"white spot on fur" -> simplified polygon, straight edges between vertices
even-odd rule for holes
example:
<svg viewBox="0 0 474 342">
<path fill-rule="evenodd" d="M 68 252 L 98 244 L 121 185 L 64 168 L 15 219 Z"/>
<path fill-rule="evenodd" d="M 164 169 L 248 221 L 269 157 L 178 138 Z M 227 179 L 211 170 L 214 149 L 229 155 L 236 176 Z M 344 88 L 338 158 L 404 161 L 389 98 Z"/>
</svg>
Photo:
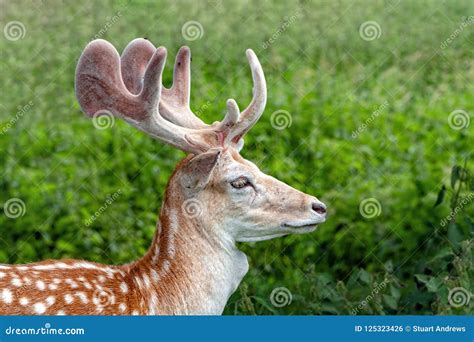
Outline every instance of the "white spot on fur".
<svg viewBox="0 0 474 342">
<path fill-rule="evenodd" d="M 54 284 L 49 284 L 48 287 L 49 290 L 56 290 L 58 289 L 58 285 Z"/>
<path fill-rule="evenodd" d="M 73 280 L 68 278 L 68 279 L 65 280 L 65 284 L 66 283 L 70 285 L 70 287 L 74 289 L 78 287 L 78 284 L 74 281 Z"/>
<path fill-rule="evenodd" d="M 175 238 L 175 235 L 178 230 L 179 223 L 178 220 L 177 211 L 173 208 L 170 212 L 169 217 L 170 221 L 168 239 L 168 249 L 167 251 L 170 258 L 173 258 L 175 254 L 175 246 L 174 242 Z"/>
<path fill-rule="evenodd" d="M 126 283 L 124 282 L 123 281 L 120 285 L 120 290 L 121 288 L 122 293 L 124 293 L 124 294 L 128 292 L 128 287 Z"/>
<path fill-rule="evenodd" d="M 35 303 L 34 305 L 34 309 L 35 313 L 39 314 L 43 314 L 46 310 L 46 308 L 44 304 L 40 302 L 39 303 Z"/>
<path fill-rule="evenodd" d="M 65 296 L 64 294 L 64 299 L 66 303 L 66 304 L 70 304 L 72 303 L 74 299 L 73 299 L 72 295 L 68 294 L 66 294 Z"/>
<path fill-rule="evenodd" d="M 21 287 L 23 285 L 22 281 L 18 278 L 12 278 L 11 282 L 12 284 L 13 285 L 17 287 Z"/>
<path fill-rule="evenodd" d="M 143 274 L 143 277 L 142 278 L 144 283 L 147 288 L 149 288 L 151 284 L 150 281 L 150 280 L 147 274 Z"/>
<path fill-rule="evenodd" d="M 104 283 L 106 280 L 105 276 L 101 275 L 98 277 L 99 282 Z"/>
<path fill-rule="evenodd" d="M 158 313 L 156 309 L 157 309 L 158 305 L 158 301 L 157 297 L 155 293 L 154 293 L 150 296 L 149 301 L 148 315 L 157 315 Z"/>
<path fill-rule="evenodd" d="M 144 285 L 143 287 L 143 283 L 140 277 L 138 276 L 137 276 L 133 279 L 135 279 L 135 283 L 136 282 L 139 289 L 143 289 Z"/>
<path fill-rule="evenodd" d="M 50 306 L 54 304 L 56 300 L 54 296 L 48 296 L 46 299 L 46 304 L 47 302 L 48 306 Z"/>
<path fill-rule="evenodd" d="M 61 316 L 65 315 L 67 314 L 63 311 L 61 310 L 59 311 L 58 311 L 56 315 Z"/>
<path fill-rule="evenodd" d="M 20 297 L 19 303 L 23 306 L 24 306 L 28 305 L 29 301 L 28 298 L 24 297 L 22 297 L 21 299 Z"/>
<path fill-rule="evenodd" d="M 40 290 L 42 291 L 45 290 L 46 286 L 44 282 L 40 280 L 39 280 L 37 281 L 36 282 L 36 287 Z"/>
<path fill-rule="evenodd" d="M 6 274 L 4 272 L 0 272 L 0 279 L 4 277 L 5 277 Z"/>
<path fill-rule="evenodd" d="M 170 262 L 167 260 L 166 260 L 163 262 L 162 273 L 167 273 L 169 271 L 170 267 Z"/>
<path fill-rule="evenodd" d="M 139 312 L 137 310 L 133 310 L 132 315 L 139 315 Z"/>
<path fill-rule="evenodd" d="M 154 269 L 152 269 L 151 272 L 151 276 L 154 282 L 158 282 L 159 280 L 159 276 L 158 272 Z"/>
<path fill-rule="evenodd" d="M 13 299 L 12 292 L 8 289 L 3 289 L 2 294 L 1 294 L 3 302 L 5 302 L 7 304 L 11 304 L 12 302 L 12 297 Z"/>
<path fill-rule="evenodd" d="M 122 312 L 125 312 L 126 310 L 126 305 L 123 303 L 122 302 L 119 306 L 119 310 Z"/>
<path fill-rule="evenodd" d="M 76 296 L 78 296 L 83 303 L 86 304 L 89 302 L 87 296 L 84 292 L 78 292 L 77 291 Z"/>
</svg>

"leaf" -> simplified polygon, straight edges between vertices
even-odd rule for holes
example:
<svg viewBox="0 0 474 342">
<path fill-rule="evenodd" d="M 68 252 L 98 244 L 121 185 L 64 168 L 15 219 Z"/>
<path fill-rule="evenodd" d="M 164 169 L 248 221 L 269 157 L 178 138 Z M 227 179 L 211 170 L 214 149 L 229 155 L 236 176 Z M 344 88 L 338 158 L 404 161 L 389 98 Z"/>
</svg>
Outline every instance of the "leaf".
<svg viewBox="0 0 474 342">
<path fill-rule="evenodd" d="M 399 289 L 392 284 L 390 286 L 390 292 L 393 298 L 397 299 L 398 300 L 400 298 L 401 294 Z"/>
<path fill-rule="evenodd" d="M 462 171 L 461 173 L 462 168 L 458 165 L 454 165 L 451 172 L 451 187 L 454 189 L 456 182 L 460 179 L 461 175 Z"/>
<path fill-rule="evenodd" d="M 453 222 L 449 224 L 447 234 L 448 234 L 448 238 L 453 244 L 457 246 L 463 240 L 463 236 L 459 229 L 458 225 L 455 223 Z"/>
<path fill-rule="evenodd" d="M 383 297 L 384 301 L 390 309 L 396 310 L 398 306 L 397 301 L 396 299 L 390 296 L 384 294 Z"/>
<path fill-rule="evenodd" d="M 371 276 L 368 272 L 363 269 L 360 269 L 359 272 L 359 279 L 365 283 L 367 284 L 371 284 Z"/>
<path fill-rule="evenodd" d="M 437 278 L 433 277 L 425 284 L 429 292 L 435 293 L 439 290 L 438 289 L 442 284 L 441 280 L 440 280 Z"/>
<path fill-rule="evenodd" d="M 448 246 L 447 247 L 441 248 L 430 261 L 430 262 L 437 261 L 435 260 L 446 258 L 444 257 L 449 256 L 453 255 L 453 253 L 452 249 Z"/>
<path fill-rule="evenodd" d="M 420 282 L 424 284 L 426 284 L 430 279 L 430 277 L 426 275 L 422 274 L 415 274 L 416 279 Z"/>
<path fill-rule="evenodd" d="M 443 202 L 446 190 L 446 188 L 443 184 L 438 194 L 436 202 L 434 206 L 435 207 L 442 203 Z"/>
</svg>

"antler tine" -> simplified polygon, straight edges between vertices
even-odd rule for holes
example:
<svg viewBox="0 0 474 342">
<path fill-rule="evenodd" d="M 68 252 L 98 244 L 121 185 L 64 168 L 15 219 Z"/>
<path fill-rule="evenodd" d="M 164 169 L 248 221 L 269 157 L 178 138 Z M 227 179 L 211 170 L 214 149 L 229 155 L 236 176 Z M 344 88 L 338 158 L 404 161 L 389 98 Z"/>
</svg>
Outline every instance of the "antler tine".
<svg viewBox="0 0 474 342">
<path fill-rule="evenodd" d="M 249 131 L 252 126 L 256 123 L 263 113 L 266 104 L 267 94 L 266 83 L 262 67 L 258 59 L 252 49 L 247 49 L 246 53 L 250 66 L 254 85 L 252 101 L 246 109 L 240 113 L 238 111 L 238 107 L 233 98 L 227 101 L 228 111 L 223 123 L 234 122 L 226 139 L 226 142 L 239 145 L 239 142 L 245 133 Z"/>
<path fill-rule="evenodd" d="M 216 142 L 215 132 L 208 130 L 198 130 L 181 127 L 163 118 L 158 111 L 162 87 L 161 80 L 166 58 L 166 49 L 162 47 L 156 49 L 150 59 L 143 75 L 143 85 L 138 95 L 132 94 L 125 86 L 120 69 L 120 58 L 115 48 L 109 43 L 103 40 L 97 40 L 92 42 L 86 47 L 81 56 L 76 71 L 76 94 L 83 111 L 89 116 L 101 115 L 108 111 L 115 116 L 122 118 L 139 129 L 158 139 L 166 142 L 186 152 L 199 153 L 206 150 Z M 136 89 L 137 83 L 137 77 L 132 77 L 129 84 Z"/>
<path fill-rule="evenodd" d="M 155 46 L 148 40 L 141 38 L 137 38 L 128 44 L 122 53 L 121 58 L 121 69 L 123 81 L 125 85 L 132 94 L 139 94 L 142 88 L 143 77 L 145 73 L 148 63 L 156 50 Z"/>
<path fill-rule="evenodd" d="M 179 50 L 175 60 L 173 76 L 173 83 L 170 89 L 163 87 L 162 98 L 160 105 L 160 111 L 166 119 L 181 126 L 191 128 L 204 128 L 209 127 L 193 113 L 190 108 L 190 92 L 191 74 L 190 70 L 191 60 L 191 51 L 187 46 L 183 46 Z"/>
</svg>

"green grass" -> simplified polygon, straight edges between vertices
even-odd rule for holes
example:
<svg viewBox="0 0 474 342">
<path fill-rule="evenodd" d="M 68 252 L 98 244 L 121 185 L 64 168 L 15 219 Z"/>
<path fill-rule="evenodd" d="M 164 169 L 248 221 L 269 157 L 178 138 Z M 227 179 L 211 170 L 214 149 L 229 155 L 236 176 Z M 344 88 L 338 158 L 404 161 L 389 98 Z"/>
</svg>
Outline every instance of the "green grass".
<svg viewBox="0 0 474 342">
<path fill-rule="evenodd" d="M 250 270 L 239 290 L 231 297 L 226 314 L 472 314 L 474 302 L 456 308 L 448 302 L 449 289 L 461 287 L 473 293 L 473 227 L 474 207 L 471 200 L 457 213 L 456 222 L 443 227 L 440 221 L 450 213 L 450 200 L 462 183 L 459 200 L 473 192 L 473 179 L 458 181 L 451 189 L 451 167 L 462 164 L 474 147 L 474 20 L 473 1 L 385 1 L 281 2 L 259 1 L 230 3 L 222 1 L 196 2 L 94 2 L 30 1 L 0 2 L 0 26 L 14 20 L 22 22 L 27 30 L 24 38 L 13 42 L 0 36 L 0 128 L 11 127 L 0 135 L 0 206 L 11 198 L 23 199 L 27 214 L 14 220 L 0 214 L 0 262 L 22 263 L 51 258 L 80 258 L 107 263 L 126 263 L 141 256 L 150 244 L 167 179 L 183 153 L 152 140 L 120 121 L 108 130 L 98 130 L 82 115 L 74 95 L 74 69 L 83 47 L 100 32 L 121 51 L 135 37 L 147 37 L 156 45 L 166 45 L 170 55 L 163 83 L 171 83 L 171 62 L 180 45 L 189 44 L 193 53 L 191 106 L 208 122 L 221 119 L 227 98 L 235 98 L 243 108 L 251 99 L 251 81 L 244 50 L 253 47 L 262 62 L 268 83 L 268 104 L 264 115 L 248 136 L 242 155 L 258 164 L 262 170 L 303 191 L 317 196 L 329 205 L 329 220 L 313 234 L 239 245 L 249 256 Z M 194 20 L 202 24 L 205 34 L 197 41 L 185 41 L 180 30 L 184 23 Z M 462 130 L 453 130 L 448 123 L 448 115 L 459 108 L 470 115 L 471 124 Z M 362 200 L 375 197 L 383 210 L 377 218 L 364 218 L 358 209 Z M 359 28 L 365 21 L 376 21 L 382 30 L 379 38 L 368 42 L 360 38 Z M 285 287 L 293 294 L 291 304 L 281 307 L 271 305 L 270 294 L 276 287 Z M 291 114 L 292 126 L 278 131 L 271 126 L 271 113 L 284 109 Z M 84 223 L 119 188 L 122 193 L 91 226 Z M 434 206 L 443 183 L 448 188 L 443 204 Z M 31 107 L 10 126 L 19 109 L 31 101 Z M 354 138 L 352 133 L 369 120 L 367 127 Z M 455 33 L 455 38 L 443 49 L 440 45 Z M 268 48 L 262 47 L 274 34 L 275 38 Z M 472 170 L 473 156 L 465 168 Z M 378 116 L 372 113 L 382 106 Z"/>
</svg>

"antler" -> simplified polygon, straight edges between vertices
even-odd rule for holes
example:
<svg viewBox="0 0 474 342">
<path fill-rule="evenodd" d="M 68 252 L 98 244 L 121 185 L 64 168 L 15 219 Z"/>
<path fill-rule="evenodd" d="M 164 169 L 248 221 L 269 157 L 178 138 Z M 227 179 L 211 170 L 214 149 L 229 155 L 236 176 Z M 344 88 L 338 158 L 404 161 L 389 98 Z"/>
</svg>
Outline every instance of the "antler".
<svg viewBox="0 0 474 342">
<path fill-rule="evenodd" d="M 261 65 L 252 50 L 246 50 L 251 68 L 254 82 L 254 96 L 249 106 L 241 114 L 235 101 L 231 99 L 227 103 L 228 111 L 223 121 L 208 125 L 201 121 L 191 110 L 189 105 L 190 85 L 190 49 L 184 46 L 179 50 L 175 63 L 172 88 L 168 89 L 162 86 L 162 74 L 166 58 L 166 49 L 162 47 L 157 49 L 146 39 L 135 39 L 126 47 L 121 58 L 111 44 L 103 40 L 94 40 L 83 51 L 76 70 L 76 94 L 83 111 L 90 116 L 101 115 L 108 112 L 123 119 L 139 129 L 158 139 L 170 144 L 186 152 L 201 153 L 213 147 L 228 146 L 241 147 L 240 139 L 249 130 L 262 114 L 266 101 L 266 85 Z"/>
</svg>

